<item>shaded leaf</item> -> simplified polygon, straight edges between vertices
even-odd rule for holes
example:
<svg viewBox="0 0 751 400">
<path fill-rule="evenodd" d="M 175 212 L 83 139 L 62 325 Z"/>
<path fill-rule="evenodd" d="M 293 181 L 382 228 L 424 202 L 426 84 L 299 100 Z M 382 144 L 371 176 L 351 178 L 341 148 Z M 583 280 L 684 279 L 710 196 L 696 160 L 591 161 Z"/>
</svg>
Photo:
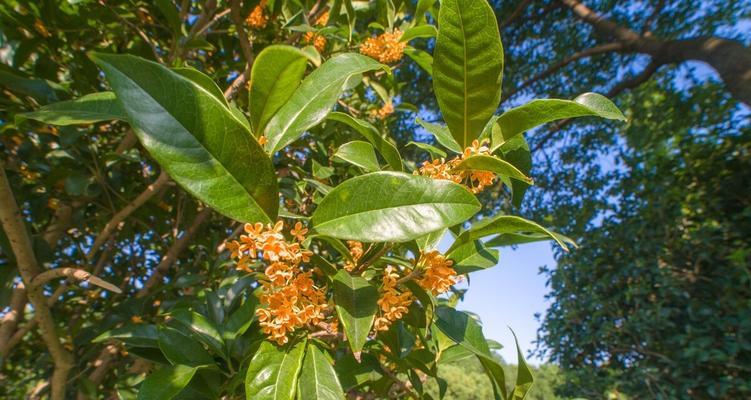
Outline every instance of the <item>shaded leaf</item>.
<svg viewBox="0 0 751 400">
<path fill-rule="evenodd" d="M 403 171 L 403 165 L 401 157 L 396 147 L 390 142 L 381 136 L 377 128 L 368 122 L 353 117 L 347 114 L 339 112 L 332 112 L 326 119 L 339 122 L 346 124 L 354 129 L 369 141 L 373 146 L 383 157 L 392 169 L 396 171 Z"/>
<path fill-rule="evenodd" d="M 311 343 L 307 347 L 304 358 L 302 370 L 298 382 L 298 395 L 300 399 L 341 400 L 345 398 L 344 393 L 332 364 L 331 358 L 315 344 Z"/>
<path fill-rule="evenodd" d="M 63 126 L 79 124 L 89 124 L 103 121 L 120 120 L 124 121 L 127 120 L 127 116 L 118 102 L 113 92 L 103 92 L 86 95 L 74 100 L 53 103 L 42 107 L 35 111 L 16 115 L 15 120 L 16 126 L 25 120 L 30 119 L 49 124 Z"/>
<path fill-rule="evenodd" d="M 354 141 L 343 144 L 337 151 L 333 157 L 352 164 L 359 167 L 368 172 L 376 171 L 380 169 L 376 155 L 372 145 L 370 143 L 362 141 Z"/>
<path fill-rule="evenodd" d="M 497 234 L 514 233 L 525 233 L 542 234 L 546 235 L 557 243 L 563 250 L 568 251 L 568 248 L 562 238 L 536 223 L 517 216 L 500 215 L 498 216 L 481 221 L 459 235 L 449 251 L 469 241 L 479 239 L 483 237 Z"/>
<path fill-rule="evenodd" d="M 453 249 L 446 254 L 446 258 L 450 259 L 454 262 L 453 267 L 458 274 L 464 274 L 492 267 L 497 265 L 499 260 L 499 252 L 493 249 L 489 249 L 479 240 L 469 242 L 465 243 Z"/>
<path fill-rule="evenodd" d="M 159 347 L 162 351 L 167 359 L 174 365 L 186 365 L 195 366 L 210 365 L 214 364 L 213 358 L 209 354 L 202 346 L 199 342 L 175 329 L 167 327 L 160 327 L 158 330 L 158 339 Z"/>
<path fill-rule="evenodd" d="M 463 149 L 454 139 L 446 126 L 427 122 L 419 118 L 418 117 L 415 121 L 435 137 L 436 141 L 443 146 L 455 153 L 462 153 Z"/>
<path fill-rule="evenodd" d="M 367 339 L 377 311 L 378 289 L 363 278 L 358 276 L 352 276 L 348 271 L 341 269 L 334 277 L 333 285 L 334 295 L 334 300 L 341 324 L 353 353 L 358 354 L 362 349 Z"/>
<path fill-rule="evenodd" d="M 197 368 L 184 365 L 177 365 L 173 366 L 167 366 L 163 367 L 151 374 L 142 382 L 138 395 L 138 400 L 167 400 L 171 399 L 182 391 L 189 383 L 197 371 Z"/>
</svg>

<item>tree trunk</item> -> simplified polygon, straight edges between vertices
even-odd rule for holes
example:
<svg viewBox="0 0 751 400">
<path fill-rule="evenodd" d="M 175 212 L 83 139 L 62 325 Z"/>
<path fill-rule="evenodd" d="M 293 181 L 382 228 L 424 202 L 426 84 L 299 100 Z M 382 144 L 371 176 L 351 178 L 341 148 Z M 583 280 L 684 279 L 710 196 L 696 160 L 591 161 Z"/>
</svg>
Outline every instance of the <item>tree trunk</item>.
<svg viewBox="0 0 751 400">
<path fill-rule="evenodd" d="M 734 98 L 751 107 L 751 50 L 738 41 L 715 37 L 701 37 L 678 40 L 664 40 L 648 36 L 643 36 L 628 28 L 620 26 L 596 13 L 578 0 L 560 0 L 563 4 L 571 9 L 578 18 L 591 25 L 602 35 L 613 38 L 624 45 L 622 52 L 637 52 L 651 55 L 656 63 L 660 64 L 679 63 L 687 61 L 701 61 L 706 63 L 716 70 Z"/>
</svg>

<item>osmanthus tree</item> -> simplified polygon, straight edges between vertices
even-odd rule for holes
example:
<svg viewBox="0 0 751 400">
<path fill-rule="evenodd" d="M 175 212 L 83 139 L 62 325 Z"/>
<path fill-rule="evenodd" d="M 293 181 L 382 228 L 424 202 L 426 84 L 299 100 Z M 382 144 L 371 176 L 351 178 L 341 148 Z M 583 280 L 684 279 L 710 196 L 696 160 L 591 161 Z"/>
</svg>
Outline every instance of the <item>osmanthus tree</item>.
<svg viewBox="0 0 751 400">
<path fill-rule="evenodd" d="M 149 4 L 81 3 L 3 6 L 3 18 L 11 23 L 3 33 L 12 51 L 0 74 L 7 92 L 0 191 L 7 305 L 0 331 L 4 395 L 37 397 L 214 398 L 295 399 L 428 397 L 423 384 L 433 378 L 446 391 L 436 372 L 442 363 L 474 356 L 484 368 L 497 399 L 524 398 L 534 380 L 520 353 L 516 383 L 510 389 L 475 316 L 455 309 L 458 293 L 452 288 L 466 274 L 498 264 L 498 246 L 552 239 L 566 250 L 572 241 L 522 217 L 497 213 L 494 203 L 482 204 L 476 196 L 499 180 L 517 205 L 533 180 L 528 176 L 530 152 L 522 133 L 548 121 L 583 116 L 625 119 L 606 97 L 589 92 L 572 100 L 536 100 L 495 116 L 501 96 L 503 53 L 495 15 L 486 0 L 405 1 L 299 1 L 174 3 L 164 0 Z M 432 76 L 433 90 L 445 124 L 421 122 L 442 148 L 420 142 L 421 158 L 403 159 L 385 124 L 395 110 L 413 110 L 399 99 L 404 54 Z M 448 234 L 455 240 L 444 254 L 436 250 L 437 242 Z"/>
</svg>

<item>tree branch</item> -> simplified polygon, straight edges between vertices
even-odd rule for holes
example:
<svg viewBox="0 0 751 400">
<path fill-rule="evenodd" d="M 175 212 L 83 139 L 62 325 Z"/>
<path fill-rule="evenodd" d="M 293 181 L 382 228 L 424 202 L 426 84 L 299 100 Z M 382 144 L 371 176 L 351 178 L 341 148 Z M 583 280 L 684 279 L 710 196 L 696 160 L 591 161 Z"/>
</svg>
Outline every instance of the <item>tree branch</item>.
<svg viewBox="0 0 751 400">
<path fill-rule="evenodd" d="M 0 160 L 0 214 L 0 220 L 16 257 L 18 270 L 27 289 L 27 296 L 34 308 L 35 316 L 38 320 L 41 336 L 51 355 L 54 365 L 53 375 L 51 381 L 51 400 L 64 400 L 66 384 L 68 374 L 74 363 L 73 355 L 64 348 L 56 331 L 56 326 L 42 291 L 40 287 L 36 287 L 31 283 L 40 270 L 32 246 L 31 240 L 27 233 L 26 228 L 6 175 L 4 161 Z"/>
<path fill-rule="evenodd" d="M 9 342 L 18 324 L 23 317 L 23 309 L 27 302 L 26 291 L 23 283 L 19 282 L 14 289 L 11 298 L 9 306 L 9 311 L 4 315 L 0 321 L 0 358 L 5 358 L 11 348 Z"/>
<path fill-rule="evenodd" d="M 504 102 L 523 89 L 540 80 L 547 78 L 562 68 L 573 62 L 583 58 L 589 57 L 600 54 L 618 51 L 623 48 L 623 44 L 615 42 L 597 46 L 575 53 L 567 58 L 551 66 L 546 70 L 525 81 L 516 88 L 504 94 L 501 102 Z"/>
<path fill-rule="evenodd" d="M 92 246 L 86 255 L 87 259 L 91 260 L 101 246 L 127 217 L 149 200 L 168 184 L 170 180 L 168 174 L 164 171 L 162 171 L 156 181 L 150 185 L 145 190 L 118 212 L 107 222 L 102 230 L 96 238 Z"/>
<path fill-rule="evenodd" d="M 90 273 L 80 269 L 65 267 L 48 270 L 35 276 L 31 283 L 34 286 L 41 287 L 52 280 L 63 277 L 91 283 L 104 289 L 120 294 L 122 292 L 118 287 L 95 276 Z"/>
<path fill-rule="evenodd" d="M 499 24 L 499 30 L 502 30 L 512 24 L 519 16 L 523 14 L 524 10 L 528 7 L 532 0 L 522 0 L 510 15 L 504 20 Z"/>
</svg>

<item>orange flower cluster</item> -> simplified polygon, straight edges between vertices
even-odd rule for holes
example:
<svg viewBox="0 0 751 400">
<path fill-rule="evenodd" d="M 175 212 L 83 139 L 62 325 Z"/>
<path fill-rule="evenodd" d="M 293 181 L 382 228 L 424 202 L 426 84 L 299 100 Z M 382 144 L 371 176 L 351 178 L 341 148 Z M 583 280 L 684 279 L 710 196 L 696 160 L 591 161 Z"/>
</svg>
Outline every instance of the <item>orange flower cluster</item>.
<svg viewBox="0 0 751 400">
<path fill-rule="evenodd" d="M 327 43 L 327 41 L 325 37 L 315 32 L 306 32 L 303 38 L 304 43 L 311 44 L 314 46 L 319 53 L 323 52 Z M 326 11 L 316 20 L 315 25 L 322 27 L 328 24 L 329 18 L 329 11 Z"/>
<path fill-rule="evenodd" d="M 371 112 L 371 117 L 382 120 L 383 119 L 384 119 L 390 115 L 394 112 L 394 108 L 393 103 L 389 101 L 389 102 L 385 103 L 384 106 L 379 109 L 375 110 Z"/>
<path fill-rule="evenodd" d="M 352 272 L 362 256 L 363 256 L 364 252 L 362 243 L 358 241 L 346 241 L 352 257 L 352 262 L 349 261 L 345 262 L 344 269 L 348 271 L 348 272 Z"/>
<path fill-rule="evenodd" d="M 267 280 L 261 282 L 262 288 L 261 302 L 265 307 L 257 310 L 256 314 L 264 333 L 271 339 L 282 345 L 288 342 L 288 334 L 307 325 L 316 325 L 324 320 L 323 312 L 327 307 L 325 289 L 316 287 L 312 277 L 312 271 L 302 272 L 301 263 L 309 262 L 312 252 L 302 249 L 300 243 L 305 240 L 306 230 L 299 221 L 290 232 L 295 241 L 287 242 L 282 234 L 283 224 L 280 220 L 273 226 L 260 224 L 246 224 L 244 229 L 247 234 L 240 236 L 240 241 L 228 242 L 227 247 L 232 252 L 232 257 L 237 259 L 237 269 L 251 272 L 250 263 L 256 261 L 263 261 L 267 266 L 264 272 Z"/>
<path fill-rule="evenodd" d="M 449 290 L 450 287 L 457 283 L 459 279 L 454 268 L 452 268 L 453 261 L 447 259 L 437 251 L 434 250 L 426 253 L 423 253 L 419 262 L 424 267 L 422 277 L 416 281 L 421 287 L 432 292 L 433 295 L 438 295 Z"/>
<path fill-rule="evenodd" d="M 264 13 L 263 6 L 259 4 L 255 7 L 253 9 L 246 19 L 246 23 L 250 28 L 258 30 L 265 28 L 270 18 Z"/>
<path fill-rule="evenodd" d="M 436 179 L 449 180 L 461 184 L 466 182 L 466 186 L 475 194 L 481 192 L 487 185 L 492 185 L 496 176 L 493 172 L 477 170 L 457 170 L 456 167 L 464 160 L 473 155 L 491 155 L 486 140 L 481 141 L 474 140 L 469 148 L 468 146 L 462 154 L 448 161 L 444 159 L 423 162 L 423 164 L 415 174 L 429 177 Z"/>
<path fill-rule="evenodd" d="M 402 32 L 397 29 L 391 33 L 387 32 L 375 37 L 368 38 L 360 45 L 360 52 L 383 63 L 392 63 L 400 60 L 406 47 L 406 42 L 401 42 Z"/>
<path fill-rule="evenodd" d="M 400 319 L 408 312 L 408 308 L 414 299 L 412 293 L 408 290 L 400 291 L 396 289 L 397 283 L 400 277 L 396 270 L 393 266 L 387 266 L 384 271 L 380 297 L 377 303 L 380 309 L 379 315 L 374 322 L 374 327 L 376 331 L 383 331 L 388 330 L 391 324 Z"/>
</svg>

